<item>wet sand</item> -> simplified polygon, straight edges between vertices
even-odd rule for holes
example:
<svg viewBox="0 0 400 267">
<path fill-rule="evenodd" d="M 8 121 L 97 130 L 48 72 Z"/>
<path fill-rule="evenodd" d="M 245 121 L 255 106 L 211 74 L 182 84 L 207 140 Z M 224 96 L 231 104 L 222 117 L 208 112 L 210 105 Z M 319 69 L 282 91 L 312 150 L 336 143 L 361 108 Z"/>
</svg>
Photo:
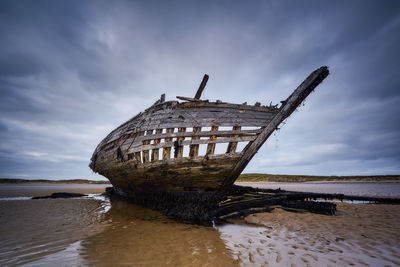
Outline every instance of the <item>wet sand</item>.
<svg viewBox="0 0 400 267">
<path fill-rule="evenodd" d="M 105 190 L 105 188 L 111 186 L 110 184 L 44 184 L 36 183 L 34 184 L 0 184 L 0 197 L 23 197 L 42 196 L 49 195 L 56 192 L 61 192 L 82 193 L 86 194 L 91 193 L 93 194 L 98 193 L 103 193 Z"/>
<path fill-rule="evenodd" d="M 354 204 L 338 203 L 338 216 L 329 216 L 306 213 L 294 213 L 275 208 L 274 212 L 251 215 L 244 219 L 213 227 L 209 227 L 179 223 L 164 216 L 159 211 L 152 211 L 125 201 L 113 200 L 96 195 L 82 198 L 70 199 L 4 200 L 4 197 L 46 195 L 61 191 L 87 193 L 94 193 L 105 190 L 95 185 L 84 185 L 80 188 L 74 187 L 64 187 L 24 188 L 13 188 L 11 192 L 4 193 L 5 188 L 0 188 L 0 224 L 0 266 L 26 265 L 31 266 L 165 266 L 336 266 L 400 266 L 400 205 Z"/>
<path fill-rule="evenodd" d="M 306 213 L 295 213 L 277 209 L 270 213 L 261 213 L 248 216 L 245 221 L 257 226 L 253 228 L 242 229 L 233 225 L 225 227 L 229 228 L 222 231 L 229 237 L 227 242 L 236 256 L 244 265 L 291 266 L 400 266 L 400 205 L 354 204 L 339 203 L 337 216 L 329 216 Z"/>
</svg>

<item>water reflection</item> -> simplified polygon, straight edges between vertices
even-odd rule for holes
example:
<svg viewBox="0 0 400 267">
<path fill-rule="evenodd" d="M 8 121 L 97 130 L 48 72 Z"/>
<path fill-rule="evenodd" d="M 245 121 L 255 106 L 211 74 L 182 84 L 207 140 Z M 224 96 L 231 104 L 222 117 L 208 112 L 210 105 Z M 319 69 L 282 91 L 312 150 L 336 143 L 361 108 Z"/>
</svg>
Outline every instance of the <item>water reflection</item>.
<svg viewBox="0 0 400 267">
<path fill-rule="evenodd" d="M 104 217 L 107 226 L 102 232 L 83 240 L 80 244 L 80 255 L 86 264 L 99 266 L 120 265 L 146 265 L 157 266 L 161 265 L 180 266 L 192 265 L 197 266 L 227 266 L 238 265 L 237 261 L 233 259 L 231 251 L 227 249 L 216 228 L 178 223 L 166 217 L 159 212 L 147 209 L 122 200 L 111 199 L 111 207 Z"/>
<path fill-rule="evenodd" d="M 70 199 L 50 199 L 28 200 L 16 194 L 6 201 L 0 201 L 0 266 L 24 265 L 31 266 L 83 266 L 87 265 L 104 266 L 137 265 L 142 266 L 165 265 L 188 266 L 216 266 L 255 265 L 290 266 L 293 262 L 300 266 L 310 265 L 314 266 L 343 265 L 366 262 L 373 266 L 398 265 L 398 205 L 355 205 L 341 204 L 338 216 L 328 216 L 313 214 L 300 214 L 290 213 L 277 209 L 270 213 L 247 218 L 252 223 L 259 222 L 261 226 L 252 226 L 239 221 L 229 224 L 209 227 L 179 223 L 164 216 L 159 212 L 150 210 L 131 203 L 94 194 L 84 198 Z M 356 253 L 358 258 L 354 260 Z M 375 249 L 379 246 L 384 248 Z"/>
</svg>

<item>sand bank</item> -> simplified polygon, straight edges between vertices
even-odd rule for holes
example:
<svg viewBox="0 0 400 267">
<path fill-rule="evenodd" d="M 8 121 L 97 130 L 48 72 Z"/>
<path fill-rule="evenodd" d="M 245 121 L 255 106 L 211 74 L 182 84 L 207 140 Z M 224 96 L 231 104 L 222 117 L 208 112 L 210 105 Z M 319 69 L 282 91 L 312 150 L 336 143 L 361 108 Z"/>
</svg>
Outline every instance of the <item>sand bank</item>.
<svg viewBox="0 0 400 267">
<path fill-rule="evenodd" d="M 369 266 L 400 266 L 400 206 L 394 205 L 350 204 L 338 203 L 338 216 L 329 216 L 306 213 L 294 213 L 276 209 L 270 213 L 261 213 L 248 216 L 244 221 L 257 226 L 252 228 L 247 226 L 231 225 L 221 228 L 222 237 L 233 252 L 234 257 L 238 258 L 243 265 L 266 266 Z"/>
</svg>

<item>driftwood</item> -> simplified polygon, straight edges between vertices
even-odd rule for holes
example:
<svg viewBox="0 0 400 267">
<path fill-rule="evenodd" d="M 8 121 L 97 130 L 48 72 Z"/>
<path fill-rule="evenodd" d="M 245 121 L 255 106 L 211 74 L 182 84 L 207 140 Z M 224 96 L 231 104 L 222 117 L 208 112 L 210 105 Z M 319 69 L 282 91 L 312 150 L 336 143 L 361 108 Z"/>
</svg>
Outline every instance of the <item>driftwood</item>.
<svg viewBox="0 0 400 267">
<path fill-rule="evenodd" d="M 276 207 L 281 207 L 284 209 L 289 211 L 302 212 L 306 211 L 316 213 L 328 215 L 335 215 L 336 211 L 336 204 L 328 202 L 320 202 L 315 200 L 321 199 L 328 200 L 336 200 L 365 201 L 373 203 L 400 204 L 400 198 L 385 198 L 362 196 L 355 196 L 340 194 L 332 194 L 305 192 L 288 191 L 277 189 L 261 189 L 249 187 L 236 186 L 232 186 L 227 193 L 226 199 L 218 204 L 219 206 L 215 213 L 216 218 L 224 219 L 234 217 L 244 216 L 255 213 L 273 210 Z"/>
<path fill-rule="evenodd" d="M 226 200 L 221 202 L 218 209 L 216 210 L 215 217 L 222 219 L 247 215 L 260 212 L 273 210 L 277 205 L 291 211 L 306 211 L 328 215 L 334 215 L 336 211 L 336 206 L 334 203 L 309 201 L 310 196 L 306 194 L 296 197 L 297 192 L 291 192 L 279 190 L 260 190 L 248 187 L 244 187 L 232 186 L 227 195 Z"/>
</svg>

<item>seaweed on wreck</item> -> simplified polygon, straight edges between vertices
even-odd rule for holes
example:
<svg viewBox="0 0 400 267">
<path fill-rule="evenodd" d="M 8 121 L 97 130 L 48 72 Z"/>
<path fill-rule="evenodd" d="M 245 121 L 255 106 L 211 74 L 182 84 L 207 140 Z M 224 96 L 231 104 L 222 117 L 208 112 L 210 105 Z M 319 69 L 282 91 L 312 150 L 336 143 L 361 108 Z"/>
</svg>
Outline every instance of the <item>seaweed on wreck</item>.
<svg viewBox="0 0 400 267">
<path fill-rule="evenodd" d="M 206 192 L 167 192 L 163 191 L 130 195 L 127 200 L 139 205 L 156 210 L 160 210 L 163 214 L 176 220 L 191 223 L 210 224 L 215 220 L 225 220 L 231 218 L 243 217 L 255 213 L 272 211 L 275 208 L 279 207 L 288 211 L 297 212 L 308 212 L 332 216 L 336 214 L 337 208 L 335 203 L 318 201 L 319 199 L 330 200 L 355 200 L 368 201 L 374 203 L 400 204 L 400 198 L 382 198 L 359 196 L 352 196 L 340 194 L 331 194 L 304 192 L 288 191 L 277 189 L 263 189 L 233 185 L 226 192 L 217 194 Z M 115 193 L 114 188 L 109 187 L 105 190 L 108 196 L 121 198 L 121 195 Z"/>
</svg>

